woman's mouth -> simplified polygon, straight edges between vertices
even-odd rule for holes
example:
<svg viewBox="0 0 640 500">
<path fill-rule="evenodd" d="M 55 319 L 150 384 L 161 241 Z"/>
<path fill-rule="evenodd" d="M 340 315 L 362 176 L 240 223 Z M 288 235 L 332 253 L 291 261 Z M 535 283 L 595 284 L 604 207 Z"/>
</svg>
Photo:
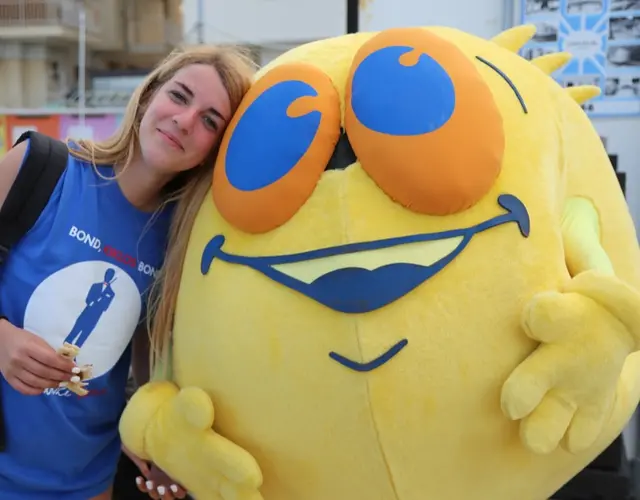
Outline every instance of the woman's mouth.
<svg viewBox="0 0 640 500">
<path fill-rule="evenodd" d="M 157 129 L 160 135 L 167 144 L 176 149 L 183 150 L 184 150 L 183 146 L 182 145 L 177 138 L 176 138 L 172 135 L 159 129 Z"/>
</svg>

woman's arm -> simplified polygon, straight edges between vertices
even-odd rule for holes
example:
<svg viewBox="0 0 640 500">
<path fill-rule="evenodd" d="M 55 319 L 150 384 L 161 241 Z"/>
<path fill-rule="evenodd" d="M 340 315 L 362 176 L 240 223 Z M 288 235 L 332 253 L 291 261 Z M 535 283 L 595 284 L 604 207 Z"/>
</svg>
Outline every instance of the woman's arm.
<svg viewBox="0 0 640 500">
<path fill-rule="evenodd" d="M 149 360 L 150 346 L 148 330 L 145 321 L 139 325 L 134 334 L 132 345 L 132 367 L 133 377 L 135 385 L 135 389 L 139 388 L 150 380 L 150 364 Z"/>
<path fill-rule="evenodd" d="M 2 206 L 16 178 L 26 153 L 28 144 L 25 141 L 10 149 L 0 161 L 0 207 Z"/>
</svg>

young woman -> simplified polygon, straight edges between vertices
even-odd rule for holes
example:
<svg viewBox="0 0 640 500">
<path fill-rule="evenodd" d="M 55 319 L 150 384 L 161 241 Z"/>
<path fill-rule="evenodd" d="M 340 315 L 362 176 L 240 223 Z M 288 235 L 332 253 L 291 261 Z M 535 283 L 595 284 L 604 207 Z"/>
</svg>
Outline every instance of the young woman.
<svg viewBox="0 0 640 500">
<path fill-rule="evenodd" d="M 115 470 L 121 451 L 117 425 L 125 402 L 125 388 L 132 359 L 140 383 L 148 379 L 147 337 L 145 314 L 148 292 L 159 269 L 167 262 L 173 269 L 182 259 L 192 221 L 208 190 L 214 158 L 221 135 L 250 85 L 254 67 L 249 58 L 231 48 L 198 47 L 170 54 L 133 94 L 118 132 L 104 142 L 68 141 L 69 157 L 67 167 L 35 226 L 11 251 L 0 278 L 0 377 L 7 447 L 0 455 L 0 500 L 110 500 Z M 0 206 L 4 202 L 30 144 L 25 142 L 10 150 L 0 163 Z M 79 366 L 93 364 L 86 397 L 79 397 L 67 388 L 68 382 L 78 382 Z M 75 363 L 56 354 L 66 341 L 80 348 Z M 175 274 L 166 277 L 165 283 L 176 288 Z"/>
</svg>

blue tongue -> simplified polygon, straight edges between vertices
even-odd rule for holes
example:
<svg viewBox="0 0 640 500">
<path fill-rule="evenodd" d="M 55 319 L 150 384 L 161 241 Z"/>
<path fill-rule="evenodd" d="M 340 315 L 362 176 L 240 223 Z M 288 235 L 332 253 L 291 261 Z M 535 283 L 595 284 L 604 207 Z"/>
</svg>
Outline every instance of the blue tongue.
<svg viewBox="0 0 640 500">
<path fill-rule="evenodd" d="M 345 313 L 366 313 L 384 306 L 395 301 L 422 283 L 440 268 L 439 264 L 429 267 L 425 267 L 413 264 L 395 263 L 371 271 L 360 268 L 346 268 L 333 271 L 318 278 L 305 289 L 304 293 L 334 310 Z"/>
</svg>

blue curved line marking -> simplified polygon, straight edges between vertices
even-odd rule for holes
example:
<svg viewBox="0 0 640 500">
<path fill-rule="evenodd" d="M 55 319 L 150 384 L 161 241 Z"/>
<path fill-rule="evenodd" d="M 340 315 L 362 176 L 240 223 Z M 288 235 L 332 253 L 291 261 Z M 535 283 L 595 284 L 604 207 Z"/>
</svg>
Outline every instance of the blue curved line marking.
<svg viewBox="0 0 640 500">
<path fill-rule="evenodd" d="M 226 253 L 221 248 L 226 240 L 223 235 L 215 235 L 205 247 L 201 261 L 201 273 L 206 275 L 214 258 L 218 258 L 228 263 L 245 265 L 260 270 L 265 266 L 269 266 L 300 262 L 338 255 L 392 247 L 404 244 L 431 241 L 461 236 L 469 239 L 475 234 L 497 226 L 511 222 L 516 222 L 523 237 L 529 236 L 530 222 L 527 210 L 519 199 L 512 195 L 505 194 L 498 197 L 498 204 L 508 212 L 492 218 L 470 227 L 433 233 L 428 233 L 363 242 L 352 243 L 302 252 L 293 254 L 269 256 L 250 257 Z"/>
<path fill-rule="evenodd" d="M 501 70 L 496 66 L 490 62 L 480 56 L 476 56 L 476 60 L 477 59 L 492 69 L 500 76 L 504 79 L 511 88 L 519 101 L 522 108 L 525 114 L 528 114 L 528 110 L 523 98 L 515 85 L 511 79 Z"/>
<path fill-rule="evenodd" d="M 408 339 L 403 339 L 390 348 L 390 349 L 375 359 L 366 363 L 360 363 L 349 359 L 335 352 L 330 352 L 329 357 L 346 367 L 357 372 L 368 372 L 380 367 L 389 361 L 399 353 L 408 343 Z"/>
<path fill-rule="evenodd" d="M 526 207 L 516 196 L 504 194 L 498 197 L 498 204 L 507 212 L 470 227 L 434 233 L 427 233 L 340 245 L 292 254 L 265 256 L 246 256 L 228 253 L 223 250 L 225 238 L 222 234 L 215 235 L 204 248 L 201 260 L 201 273 L 207 275 L 214 258 L 227 263 L 247 266 L 261 273 L 272 280 L 338 312 L 353 314 L 367 313 L 385 306 L 399 299 L 445 268 L 453 259 L 463 251 L 476 234 L 507 223 L 515 223 L 524 237 L 529 236 L 530 220 Z M 301 281 L 277 269 L 279 265 L 313 260 L 338 255 L 388 248 L 400 245 L 438 240 L 448 238 L 460 238 L 460 242 L 452 252 L 428 266 L 398 262 L 389 264 L 373 270 L 355 267 L 337 269 L 321 276 L 311 283 Z"/>
</svg>

